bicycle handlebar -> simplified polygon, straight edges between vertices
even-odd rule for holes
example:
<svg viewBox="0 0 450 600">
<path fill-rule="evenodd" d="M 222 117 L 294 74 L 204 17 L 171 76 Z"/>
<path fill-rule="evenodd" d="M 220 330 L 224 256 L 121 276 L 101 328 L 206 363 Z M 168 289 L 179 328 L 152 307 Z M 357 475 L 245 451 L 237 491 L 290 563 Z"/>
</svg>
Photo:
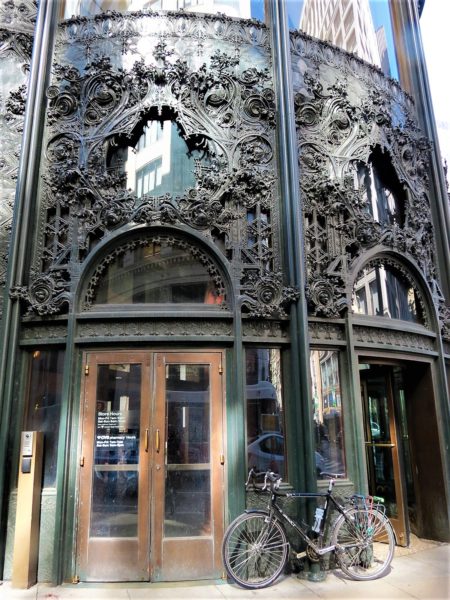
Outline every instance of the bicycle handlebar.
<svg viewBox="0 0 450 600">
<path fill-rule="evenodd" d="M 282 479 L 278 474 L 270 470 L 257 472 L 253 466 L 249 471 L 246 483 L 246 490 L 248 491 L 251 486 L 255 492 L 270 490 L 273 493 L 278 493 L 279 495 L 283 495 L 278 492 Z M 330 478 L 329 485 L 329 490 L 331 490 L 334 484 L 334 480 L 341 478 L 345 478 L 345 473 L 332 473 L 323 471 L 319 475 Z M 264 482 L 261 484 L 256 484 L 256 479 L 264 477 Z"/>
<path fill-rule="evenodd" d="M 282 480 L 281 476 L 269 470 L 265 471 L 258 472 L 253 468 L 251 468 L 248 474 L 246 485 L 246 491 L 252 486 L 255 491 L 265 491 L 269 489 L 271 492 L 275 492 L 278 490 Z M 261 488 L 257 487 L 256 479 L 263 477 L 264 475 L 264 481 Z"/>
<path fill-rule="evenodd" d="M 320 475 L 323 476 L 333 479 L 345 478 L 345 473 L 333 473 L 322 471 L 324 472 L 320 472 Z"/>
</svg>

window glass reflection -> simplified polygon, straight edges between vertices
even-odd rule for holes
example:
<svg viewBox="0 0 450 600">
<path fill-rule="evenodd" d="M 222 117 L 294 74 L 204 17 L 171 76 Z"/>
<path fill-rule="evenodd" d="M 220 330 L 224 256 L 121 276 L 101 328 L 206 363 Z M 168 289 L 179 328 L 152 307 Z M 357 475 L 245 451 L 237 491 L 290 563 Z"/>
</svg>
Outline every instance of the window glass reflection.
<svg viewBox="0 0 450 600">
<path fill-rule="evenodd" d="M 369 164 L 360 163 L 356 166 L 355 181 L 355 187 L 362 192 L 362 198 L 365 203 L 367 210 L 374 220 L 383 225 L 404 225 L 404 208 L 406 201 L 406 196 L 404 188 L 401 185 L 391 163 L 387 157 L 382 154 L 378 147 L 372 154 Z"/>
<path fill-rule="evenodd" d="M 175 122 L 166 120 L 161 122 L 151 121 L 146 125 L 134 149 L 119 149 L 118 156 L 112 156 L 111 165 L 127 174 L 127 188 L 133 191 L 139 198 L 145 195 L 160 196 L 168 193 L 174 195 L 181 195 L 188 189 L 196 186 L 195 169 L 197 160 L 205 159 L 204 153 L 188 147 Z"/>
<path fill-rule="evenodd" d="M 114 261 L 109 264 L 98 284 L 95 304 L 137 304 L 141 303 L 162 304 L 171 303 L 175 304 L 186 303 L 214 305 L 221 305 L 225 299 L 220 294 L 206 267 L 186 250 L 164 242 L 157 244 L 149 242 L 148 245 L 136 247 L 119 255 Z"/>
<path fill-rule="evenodd" d="M 282 394 L 281 367 L 281 357 L 279 349 L 247 348 L 246 353 L 246 392 L 247 414 L 247 441 L 248 467 L 255 467 L 259 472 L 269 469 L 280 474 L 282 477 L 286 477 L 286 465 L 284 435 L 284 412 Z"/>
<path fill-rule="evenodd" d="M 99 365 L 98 371 L 96 404 L 94 462 L 90 530 L 90 537 L 137 537 L 138 510 L 139 450 L 141 366 L 129 364 Z"/>
<path fill-rule="evenodd" d="M 44 447 L 43 464 L 44 476 L 43 483 L 44 487 L 50 487 L 55 485 L 56 477 L 57 454 L 63 371 L 64 352 L 60 350 L 36 350 L 31 354 L 30 377 L 27 414 L 25 421 L 25 430 L 44 432 Z"/>
<path fill-rule="evenodd" d="M 380 68 L 384 74 L 395 79 L 399 79 L 391 14 L 388 0 L 313 0 L 304 0 L 298 26 L 303 32 L 333 44 L 355 54 L 364 60 Z M 287 5 L 292 3 L 288 0 Z"/>
<path fill-rule="evenodd" d="M 140 10 L 144 9 L 172 11 L 183 10 L 187 12 L 194 12 L 215 14 L 221 13 L 231 17 L 254 18 L 262 21 L 264 17 L 264 0 L 66 0 L 64 14 L 64 18 L 69 18 L 73 15 L 89 16 L 112 10 L 123 12 Z"/>
<path fill-rule="evenodd" d="M 381 264 L 364 268 L 359 275 L 353 291 L 352 307 L 353 313 L 371 316 L 379 316 L 394 319 L 398 319 L 421 324 L 425 324 L 417 292 L 403 274 L 391 267 Z"/>
<path fill-rule="evenodd" d="M 126 174 L 126 187 L 139 198 L 146 195 L 157 196 L 168 194 L 175 196 L 183 195 L 187 189 L 196 188 L 196 169 L 209 164 L 209 159 L 206 151 L 197 149 L 193 143 L 188 144 L 183 138 L 182 133 L 174 121 L 167 120 L 161 121 L 151 120 L 144 126 L 141 134 L 134 147 L 118 146 L 112 143 L 108 151 L 107 165 L 109 172 L 113 172 L 117 175 Z"/>
<path fill-rule="evenodd" d="M 310 365 L 312 389 L 315 445 L 315 464 L 317 477 L 321 478 L 321 471 L 346 474 L 344 438 L 344 431 L 339 371 L 338 352 L 325 350 L 321 351 L 316 350 L 310 352 Z"/>
<path fill-rule="evenodd" d="M 164 537 L 203 536 L 211 534 L 210 438 L 210 374 L 208 365 L 190 364 L 167 364 L 166 370 L 167 458 L 165 486 L 165 508 Z"/>
</svg>

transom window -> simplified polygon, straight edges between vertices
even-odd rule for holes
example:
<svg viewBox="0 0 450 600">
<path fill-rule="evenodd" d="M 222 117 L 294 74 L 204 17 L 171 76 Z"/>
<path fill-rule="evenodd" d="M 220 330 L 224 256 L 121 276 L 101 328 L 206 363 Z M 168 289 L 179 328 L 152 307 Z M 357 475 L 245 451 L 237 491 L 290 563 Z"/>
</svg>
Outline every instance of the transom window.
<svg viewBox="0 0 450 600">
<path fill-rule="evenodd" d="M 154 305 L 187 304 L 218 306 L 225 304 L 225 292 L 221 277 L 213 262 L 196 247 L 170 236 L 162 237 L 153 240 L 143 239 L 133 240 L 116 249 L 99 264 L 94 274 L 90 279 L 85 297 L 85 308 L 95 305 L 109 305 L 150 304 Z"/>
</svg>

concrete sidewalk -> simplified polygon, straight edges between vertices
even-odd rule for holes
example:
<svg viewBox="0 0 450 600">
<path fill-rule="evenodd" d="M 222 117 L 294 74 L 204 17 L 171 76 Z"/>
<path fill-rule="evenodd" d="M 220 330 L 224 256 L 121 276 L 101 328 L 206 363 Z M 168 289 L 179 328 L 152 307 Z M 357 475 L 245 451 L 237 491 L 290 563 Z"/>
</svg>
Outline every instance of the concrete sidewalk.
<svg viewBox="0 0 450 600">
<path fill-rule="evenodd" d="M 322 599 L 327 600 L 391 600 L 395 599 L 450 600 L 450 544 L 441 544 L 416 552 L 403 554 L 400 549 L 393 561 L 390 573 L 381 579 L 367 582 L 357 582 L 346 579 L 340 571 L 330 572 L 324 582 L 316 583 L 301 579 L 293 575 L 280 578 L 276 585 L 260 590 L 243 590 L 237 586 L 218 581 L 160 584 L 91 584 L 65 585 L 56 587 L 40 584 L 27 590 L 12 590 L 9 582 L 4 582 L 0 587 L 0 600 L 28 599 L 51 600 L 77 599 L 82 600 L 138 600 L 142 599 L 169 600 L 240 600 L 254 598 L 273 600 L 290 598 L 310 600 Z"/>
</svg>

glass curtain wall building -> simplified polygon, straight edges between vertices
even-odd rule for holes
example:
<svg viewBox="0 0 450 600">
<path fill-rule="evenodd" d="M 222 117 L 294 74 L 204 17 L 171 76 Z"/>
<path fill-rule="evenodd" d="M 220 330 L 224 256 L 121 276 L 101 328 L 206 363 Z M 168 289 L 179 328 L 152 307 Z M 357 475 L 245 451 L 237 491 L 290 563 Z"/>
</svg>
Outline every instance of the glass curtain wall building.
<svg viewBox="0 0 450 600">
<path fill-rule="evenodd" d="M 249 467 L 279 471 L 286 486 L 310 491 L 327 486 L 323 471 L 343 474 L 337 486 L 344 495 L 356 491 L 383 496 L 399 545 L 408 546 L 416 536 L 449 542 L 449 425 L 448 380 L 450 352 L 449 210 L 420 40 L 419 4 L 414 0 L 66 0 L 13 0 L 0 8 L 0 129 L 1 133 L 0 262 L 1 305 L 0 354 L 0 557 L 4 580 L 12 577 L 21 431 L 42 431 L 45 437 L 40 512 L 38 581 L 169 581 L 219 578 L 223 572 L 220 550 L 224 530 L 232 518 L 256 500 L 245 493 L 243 484 Z"/>
</svg>

